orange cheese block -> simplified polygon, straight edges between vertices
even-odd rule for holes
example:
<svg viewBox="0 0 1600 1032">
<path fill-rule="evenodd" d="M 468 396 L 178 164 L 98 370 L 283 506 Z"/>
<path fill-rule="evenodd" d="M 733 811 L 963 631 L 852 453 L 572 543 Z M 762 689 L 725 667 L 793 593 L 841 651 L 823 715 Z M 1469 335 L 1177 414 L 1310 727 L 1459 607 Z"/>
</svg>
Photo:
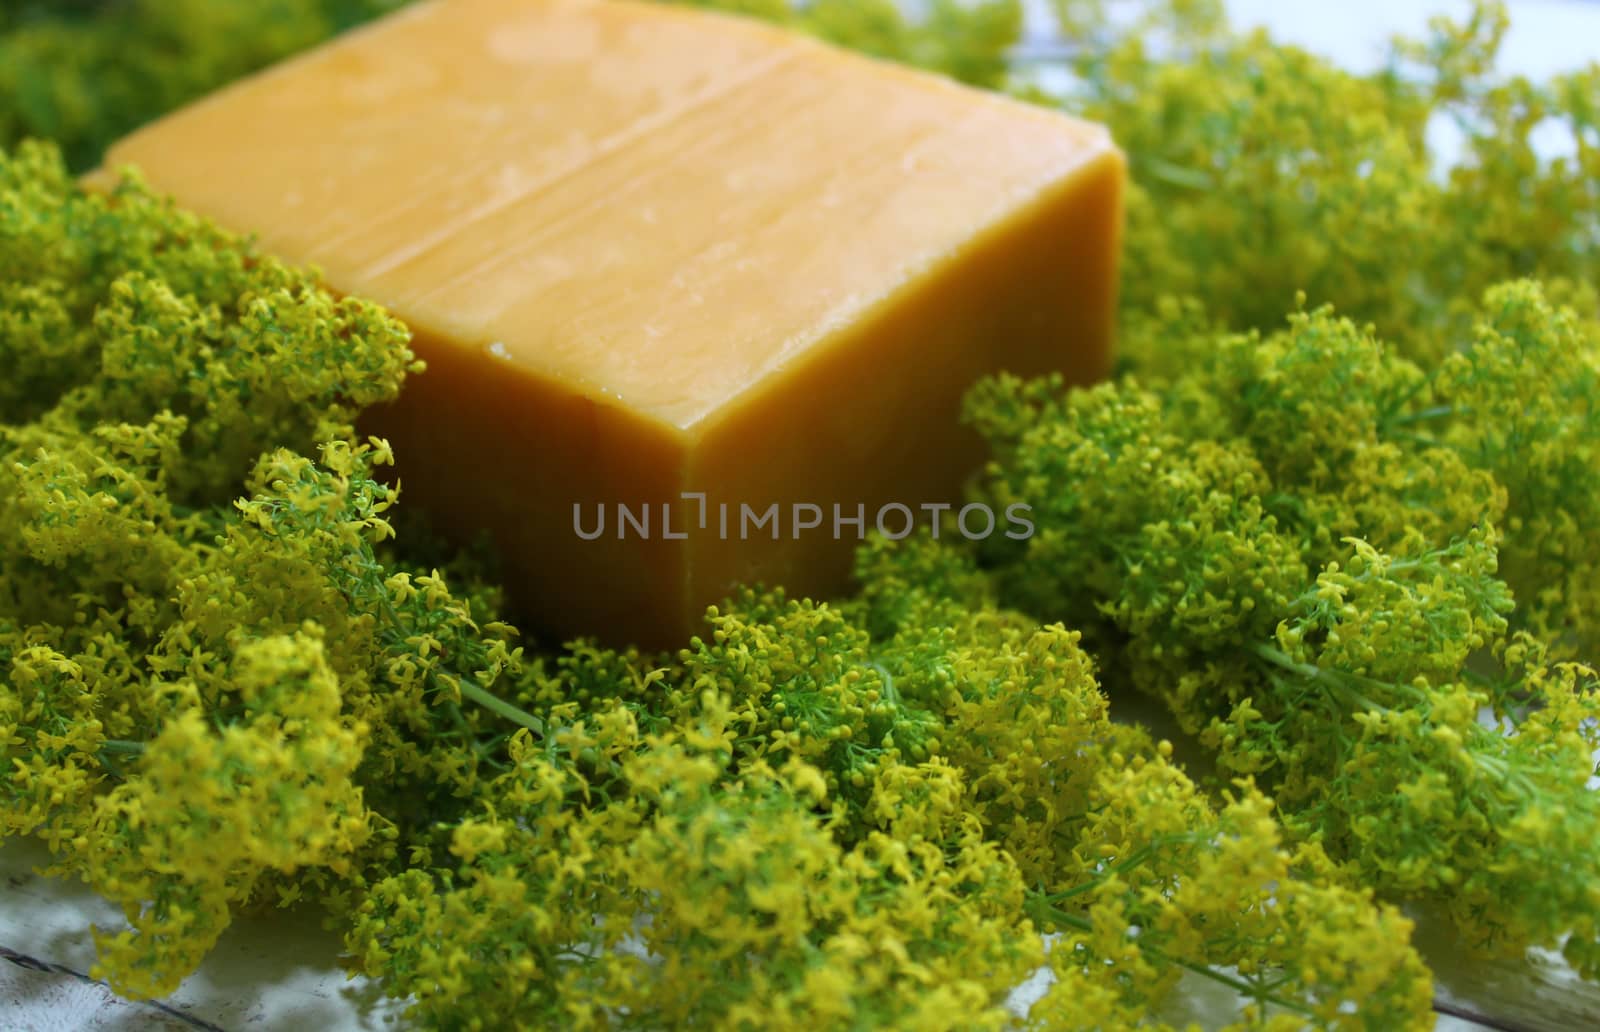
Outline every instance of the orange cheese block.
<svg viewBox="0 0 1600 1032">
<path fill-rule="evenodd" d="M 411 326 L 428 369 L 370 423 L 396 446 L 406 496 L 456 532 L 492 531 L 525 618 L 551 631 L 660 645 L 683 645 L 711 604 L 742 582 L 782 584 L 793 593 L 825 594 L 846 586 L 853 547 L 879 521 L 893 535 L 927 503 L 952 501 L 982 452 L 958 419 L 962 392 L 985 372 L 1061 370 L 1080 383 L 1108 372 L 1125 163 L 1102 127 L 823 45 L 749 20 L 660 5 L 609 0 L 436 0 L 422 3 L 215 94 L 136 133 L 109 151 L 108 166 L 138 165 L 154 187 L 293 262 L 318 264 L 334 289 L 381 301 Z"/>
</svg>

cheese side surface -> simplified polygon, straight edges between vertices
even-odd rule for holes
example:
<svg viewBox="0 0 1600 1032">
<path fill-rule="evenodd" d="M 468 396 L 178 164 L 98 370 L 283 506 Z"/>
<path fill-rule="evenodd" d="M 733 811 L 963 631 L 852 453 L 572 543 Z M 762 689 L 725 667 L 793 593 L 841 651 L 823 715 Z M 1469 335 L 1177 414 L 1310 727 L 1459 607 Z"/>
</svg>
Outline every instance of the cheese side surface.
<svg viewBox="0 0 1600 1032">
<path fill-rule="evenodd" d="M 138 166 L 152 186 L 292 262 L 319 265 L 334 290 L 378 300 L 411 326 L 428 371 L 410 380 L 399 402 L 371 413 L 367 429 L 390 439 L 399 457 L 404 496 L 455 533 L 492 532 L 524 618 L 546 631 L 673 647 L 699 628 L 702 611 L 739 583 L 782 584 L 794 594 L 828 594 L 846 587 L 852 550 L 880 519 L 891 534 L 927 503 L 954 501 L 982 451 L 958 421 L 961 394 L 985 372 L 1060 372 L 1086 383 L 1109 372 L 1125 163 L 1102 127 L 849 53 L 740 18 L 623 0 L 431 0 L 222 90 L 141 130 L 110 149 L 106 167 Z"/>
</svg>

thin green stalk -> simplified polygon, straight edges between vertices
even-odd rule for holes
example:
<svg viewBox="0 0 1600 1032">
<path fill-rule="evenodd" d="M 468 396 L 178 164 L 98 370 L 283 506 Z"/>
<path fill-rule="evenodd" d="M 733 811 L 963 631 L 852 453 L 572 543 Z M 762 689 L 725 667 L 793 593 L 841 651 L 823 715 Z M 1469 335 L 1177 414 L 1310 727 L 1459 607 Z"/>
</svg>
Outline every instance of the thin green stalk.
<svg viewBox="0 0 1600 1032">
<path fill-rule="evenodd" d="M 1226 974 L 1211 967 L 1173 956 L 1156 946 L 1140 943 L 1137 948 L 1154 959 L 1171 964 L 1227 987 L 1253 1000 L 1281 1008 L 1308 1017 L 1314 1016 L 1313 1012 L 1302 1004 L 1282 998 L 1243 978 Z M 1032 912 L 1059 926 L 1085 932 L 1094 932 L 1094 926 L 1088 919 L 1078 915 L 1066 913 L 1050 905 L 1044 897 L 1034 896 Z"/>
<path fill-rule="evenodd" d="M 460 684 L 460 691 L 462 696 L 508 720 L 532 731 L 541 736 L 545 735 L 546 727 L 541 719 L 501 699 L 470 681 L 462 680 Z"/>
</svg>

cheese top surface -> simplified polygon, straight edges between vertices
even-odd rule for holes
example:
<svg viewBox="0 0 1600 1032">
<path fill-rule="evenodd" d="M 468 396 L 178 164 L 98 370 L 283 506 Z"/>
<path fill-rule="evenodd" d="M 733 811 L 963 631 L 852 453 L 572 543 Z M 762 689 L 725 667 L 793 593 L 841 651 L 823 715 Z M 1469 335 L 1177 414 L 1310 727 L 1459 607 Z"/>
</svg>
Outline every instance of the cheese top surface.
<svg viewBox="0 0 1600 1032">
<path fill-rule="evenodd" d="M 1113 145 L 1098 126 L 821 45 L 747 20 L 618 0 L 431 0 L 251 78 L 137 132 L 109 151 L 108 166 L 144 165 L 156 186 L 227 226 L 256 232 L 267 250 L 321 266 L 336 288 L 385 303 L 423 333 L 486 354 L 597 400 L 607 400 L 690 436 L 740 396 L 777 376 L 914 279 L 957 259 L 964 246 Z"/>
</svg>

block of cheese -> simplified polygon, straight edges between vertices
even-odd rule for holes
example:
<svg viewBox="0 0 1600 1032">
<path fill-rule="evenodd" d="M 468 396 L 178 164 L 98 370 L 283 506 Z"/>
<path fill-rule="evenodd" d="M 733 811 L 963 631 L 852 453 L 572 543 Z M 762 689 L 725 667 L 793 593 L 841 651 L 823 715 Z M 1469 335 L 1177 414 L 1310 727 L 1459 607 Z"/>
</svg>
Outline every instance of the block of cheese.
<svg viewBox="0 0 1600 1032">
<path fill-rule="evenodd" d="M 548 631 L 675 647 L 701 626 L 704 609 L 742 581 L 784 585 L 793 594 L 827 594 L 846 586 L 853 547 L 880 520 L 897 535 L 908 511 L 955 498 L 982 451 L 958 419 L 962 392 L 985 372 L 1058 370 L 1082 383 L 1109 369 L 1124 161 L 1102 127 L 843 51 L 742 18 L 625 0 L 430 0 L 241 82 L 139 131 L 109 151 L 107 167 L 138 166 L 153 186 L 292 262 L 320 265 L 333 289 L 382 302 L 409 324 L 429 368 L 369 424 L 395 445 L 406 499 L 462 535 L 486 528 L 498 542 L 523 619 Z"/>
</svg>

